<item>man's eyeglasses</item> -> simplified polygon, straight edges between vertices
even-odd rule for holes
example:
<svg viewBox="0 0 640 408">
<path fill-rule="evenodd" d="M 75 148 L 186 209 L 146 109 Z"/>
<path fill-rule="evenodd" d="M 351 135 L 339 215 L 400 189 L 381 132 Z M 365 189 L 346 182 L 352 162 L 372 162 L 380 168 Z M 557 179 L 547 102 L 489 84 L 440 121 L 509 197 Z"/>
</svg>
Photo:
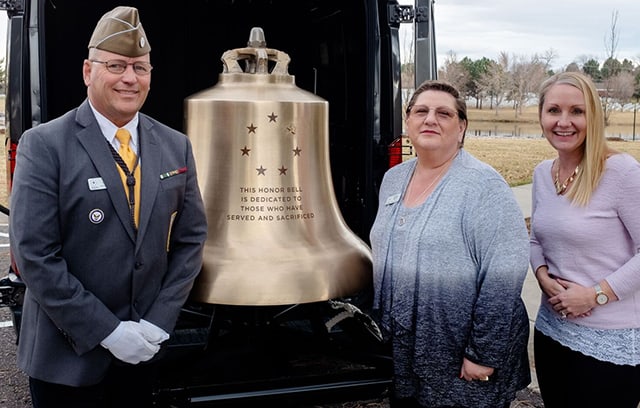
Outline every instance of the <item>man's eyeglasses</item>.
<svg viewBox="0 0 640 408">
<path fill-rule="evenodd" d="M 432 108 L 425 106 L 417 105 L 413 106 L 409 112 L 411 117 L 415 117 L 416 119 L 424 121 L 424 120 L 432 110 L 435 114 L 435 116 L 438 121 L 449 121 L 455 118 L 459 114 L 454 110 L 450 109 L 446 107 L 442 107 Z"/>
<path fill-rule="evenodd" d="M 120 60 L 98 61 L 100 60 L 89 60 L 94 63 L 104 64 L 107 70 L 111 73 L 116 74 L 120 74 L 124 73 L 129 65 L 132 66 L 135 74 L 140 76 L 144 76 L 149 75 L 153 67 L 150 63 L 141 61 L 137 61 L 132 63 L 127 63 L 126 61 Z"/>
</svg>

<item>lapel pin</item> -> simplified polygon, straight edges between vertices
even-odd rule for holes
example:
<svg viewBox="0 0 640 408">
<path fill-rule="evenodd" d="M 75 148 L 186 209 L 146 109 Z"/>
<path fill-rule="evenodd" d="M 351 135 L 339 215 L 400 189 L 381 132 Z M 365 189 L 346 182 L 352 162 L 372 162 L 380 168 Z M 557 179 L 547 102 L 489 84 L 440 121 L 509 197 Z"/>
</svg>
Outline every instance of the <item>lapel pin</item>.
<svg viewBox="0 0 640 408">
<path fill-rule="evenodd" d="M 94 209 L 90 211 L 89 216 L 90 221 L 94 224 L 98 224 L 102 222 L 104 219 L 104 212 L 100 209 Z"/>
</svg>

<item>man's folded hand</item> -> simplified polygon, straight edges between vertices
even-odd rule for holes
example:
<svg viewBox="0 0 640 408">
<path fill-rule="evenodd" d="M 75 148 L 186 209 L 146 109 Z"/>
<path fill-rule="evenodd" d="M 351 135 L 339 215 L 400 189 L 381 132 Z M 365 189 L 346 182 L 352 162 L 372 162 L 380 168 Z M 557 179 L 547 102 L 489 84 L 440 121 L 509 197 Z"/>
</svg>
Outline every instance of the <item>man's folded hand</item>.
<svg viewBox="0 0 640 408">
<path fill-rule="evenodd" d="M 102 341 L 101 345 L 110 351 L 115 357 L 124 362 L 134 364 L 150 360 L 159 350 L 160 346 L 147 340 L 143 334 L 143 330 L 140 323 L 132 321 L 126 321 L 120 323 L 113 332 Z"/>
<path fill-rule="evenodd" d="M 142 331 L 142 334 L 146 340 L 153 344 L 158 345 L 165 341 L 169 339 L 169 334 L 161 328 L 141 318 L 140 323 L 140 327 Z"/>
</svg>

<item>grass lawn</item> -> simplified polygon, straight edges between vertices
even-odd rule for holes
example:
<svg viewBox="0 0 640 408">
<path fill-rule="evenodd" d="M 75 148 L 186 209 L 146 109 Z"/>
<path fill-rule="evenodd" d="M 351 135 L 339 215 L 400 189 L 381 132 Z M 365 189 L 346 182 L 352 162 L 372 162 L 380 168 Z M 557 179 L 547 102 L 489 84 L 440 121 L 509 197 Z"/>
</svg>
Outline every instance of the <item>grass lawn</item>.
<svg viewBox="0 0 640 408">
<path fill-rule="evenodd" d="M 544 138 L 536 139 L 501 138 L 477 138 L 467 135 L 465 142 L 465 149 L 479 159 L 485 161 L 499 171 L 511 186 L 531 183 L 533 168 L 542 160 L 556 157 L 556 152 Z M 537 107 L 533 106 L 525 109 L 523 113 L 516 118 L 514 109 L 501 109 L 498 113 L 499 120 L 509 122 L 537 123 Z M 610 147 L 628 153 L 640 161 L 640 140 L 636 141 L 609 141 Z M 496 121 L 495 110 L 486 110 L 468 109 L 469 122 L 480 121 Z M 612 112 L 610 119 L 612 126 L 633 126 L 633 112 Z M 640 117 L 635 118 L 640 121 Z M 640 124 L 638 128 L 640 133 Z"/>
<path fill-rule="evenodd" d="M 491 165 L 505 178 L 509 185 L 514 186 L 531 183 L 533 170 L 536 164 L 543 160 L 556 157 L 556 152 L 544 138 L 536 139 L 496 138 L 476 138 L 467 136 L 465 140 L 465 149 L 479 159 Z M 640 141 L 609 141 L 609 145 L 614 149 L 629 153 L 640 161 Z"/>
</svg>

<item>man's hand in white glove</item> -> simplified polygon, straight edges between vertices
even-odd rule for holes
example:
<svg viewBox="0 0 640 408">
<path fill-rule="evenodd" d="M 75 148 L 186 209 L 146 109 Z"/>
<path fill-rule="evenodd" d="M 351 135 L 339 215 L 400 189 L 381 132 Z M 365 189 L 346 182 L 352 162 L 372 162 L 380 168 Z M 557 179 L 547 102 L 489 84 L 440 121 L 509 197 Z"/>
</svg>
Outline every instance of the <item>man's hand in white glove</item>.
<svg viewBox="0 0 640 408">
<path fill-rule="evenodd" d="M 158 345 L 165 341 L 169 339 L 169 334 L 161 328 L 152 323 L 142 319 L 140 321 L 140 327 L 142 330 L 142 334 L 145 339 L 151 343 Z"/>
<path fill-rule="evenodd" d="M 161 346 L 149 342 L 142 334 L 143 330 L 138 322 L 130 321 L 126 321 L 120 323 L 113 332 L 102 341 L 101 345 L 110 351 L 115 357 L 124 362 L 132 364 L 137 364 L 141 362 L 150 360 L 159 350 Z"/>
</svg>

